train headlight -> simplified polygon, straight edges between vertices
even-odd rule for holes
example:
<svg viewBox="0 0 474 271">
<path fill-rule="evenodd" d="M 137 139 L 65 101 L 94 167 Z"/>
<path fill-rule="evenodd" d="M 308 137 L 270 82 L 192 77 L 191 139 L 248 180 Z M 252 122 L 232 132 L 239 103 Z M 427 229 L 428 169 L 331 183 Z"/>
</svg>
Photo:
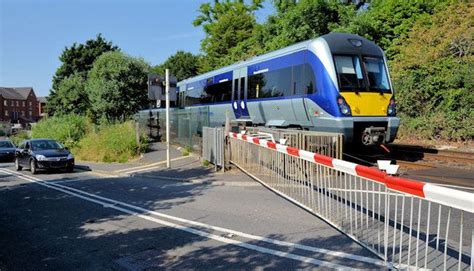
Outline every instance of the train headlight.
<svg viewBox="0 0 474 271">
<path fill-rule="evenodd" d="M 339 96 L 337 99 L 337 103 L 341 113 L 346 116 L 351 116 L 351 110 L 349 106 L 345 100 L 342 96 Z"/>
<path fill-rule="evenodd" d="M 395 100 L 396 99 L 392 98 L 391 97 L 389 105 L 387 109 L 387 115 L 390 116 L 396 116 L 396 105 Z"/>
</svg>

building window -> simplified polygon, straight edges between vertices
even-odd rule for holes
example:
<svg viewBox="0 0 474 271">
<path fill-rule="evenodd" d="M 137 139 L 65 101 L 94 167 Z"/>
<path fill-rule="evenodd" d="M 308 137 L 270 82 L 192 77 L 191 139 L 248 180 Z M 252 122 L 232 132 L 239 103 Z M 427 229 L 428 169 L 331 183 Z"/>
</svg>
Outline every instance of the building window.
<svg viewBox="0 0 474 271">
<path fill-rule="evenodd" d="M 29 111 L 29 115 L 31 118 L 32 114 L 32 111 L 30 109 Z"/>
<path fill-rule="evenodd" d="M 4 106 L 8 106 L 7 100 L 4 100 Z"/>
<path fill-rule="evenodd" d="M 30 108 L 32 106 L 32 102 L 30 100 L 29 105 Z"/>
<path fill-rule="evenodd" d="M 26 105 L 25 101 L 23 101 L 22 104 L 23 107 L 27 106 Z"/>
<path fill-rule="evenodd" d="M 21 111 L 21 116 L 25 116 L 25 111 Z"/>
<path fill-rule="evenodd" d="M 16 101 L 16 106 L 19 106 L 19 101 Z"/>
<path fill-rule="evenodd" d="M 11 101 L 11 106 L 14 106 L 14 101 Z"/>
<path fill-rule="evenodd" d="M 8 116 L 8 112 L 9 111 L 5 110 L 5 116 Z"/>
</svg>

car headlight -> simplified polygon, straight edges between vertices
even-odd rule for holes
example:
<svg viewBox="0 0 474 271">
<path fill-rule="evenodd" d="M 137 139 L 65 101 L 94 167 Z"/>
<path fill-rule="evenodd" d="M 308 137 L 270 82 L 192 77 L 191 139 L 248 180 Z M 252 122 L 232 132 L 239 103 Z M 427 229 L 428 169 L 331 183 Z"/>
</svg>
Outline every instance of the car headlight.
<svg viewBox="0 0 474 271">
<path fill-rule="evenodd" d="M 42 161 L 46 160 L 46 157 L 44 155 L 38 154 L 40 155 L 35 155 L 35 157 L 38 161 Z"/>
<path fill-rule="evenodd" d="M 68 154 L 67 159 L 74 159 L 74 158 L 73 154 L 69 153 L 71 154 Z"/>
</svg>

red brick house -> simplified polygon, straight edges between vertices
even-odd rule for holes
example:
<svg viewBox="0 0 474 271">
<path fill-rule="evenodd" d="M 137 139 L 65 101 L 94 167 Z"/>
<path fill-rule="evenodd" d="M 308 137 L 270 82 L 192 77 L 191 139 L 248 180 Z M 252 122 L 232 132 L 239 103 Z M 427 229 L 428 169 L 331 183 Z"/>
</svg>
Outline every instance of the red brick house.
<svg viewBox="0 0 474 271">
<path fill-rule="evenodd" d="M 47 115 L 45 111 L 46 104 L 47 102 L 47 98 L 45 97 L 37 97 L 38 106 L 38 110 L 39 118 L 42 118 L 46 116 Z"/>
<path fill-rule="evenodd" d="M 0 87 L 0 121 L 8 121 L 12 123 L 20 123 L 24 125 L 29 123 L 36 122 L 39 118 L 38 102 L 36 96 L 32 87 L 9 88 L 5 87 Z"/>
</svg>

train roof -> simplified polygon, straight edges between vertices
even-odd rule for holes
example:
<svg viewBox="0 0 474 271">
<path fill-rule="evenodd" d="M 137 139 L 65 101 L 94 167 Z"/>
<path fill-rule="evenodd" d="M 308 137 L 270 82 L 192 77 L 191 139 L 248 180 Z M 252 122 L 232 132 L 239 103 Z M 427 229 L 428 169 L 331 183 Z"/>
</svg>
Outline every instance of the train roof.
<svg viewBox="0 0 474 271">
<path fill-rule="evenodd" d="M 330 50 L 334 53 L 345 48 L 347 53 L 347 49 L 352 50 L 356 52 L 360 50 L 360 48 L 351 48 L 347 46 L 347 41 L 355 39 L 363 42 L 363 47 L 365 51 L 372 55 L 383 55 L 382 50 L 375 43 L 357 35 L 348 33 L 341 33 L 333 32 L 321 36 L 317 38 L 301 42 L 261 55 L 253 57 L 247 60 L 238 62 L 234 64 L 190 78 L 180 81 L 177 85 L 181 85 L 194 82 L 205 79 L 241 68 L 277 57 L 286 55 L 307 49 L 310 45 L 312 43 L 318 40 L 322 39 L 334 50 Z"/>
<path fill-rule="evenodd" d="M 307 49 L 309 44 L 315 39 L 311 40 L 308 40 L 280 49 L 261 55 L 253 57 L 247 60 L 238 62 L 234 64 L 227 66 L 190 78 L 178 82 L 178 86 L 189 82 L 193 82 L 205 79 L 224 73 L 232 71 L 236 69 L 260 62 L 280 56 L 286 55 L 292 53 Z"/>
</svg>

